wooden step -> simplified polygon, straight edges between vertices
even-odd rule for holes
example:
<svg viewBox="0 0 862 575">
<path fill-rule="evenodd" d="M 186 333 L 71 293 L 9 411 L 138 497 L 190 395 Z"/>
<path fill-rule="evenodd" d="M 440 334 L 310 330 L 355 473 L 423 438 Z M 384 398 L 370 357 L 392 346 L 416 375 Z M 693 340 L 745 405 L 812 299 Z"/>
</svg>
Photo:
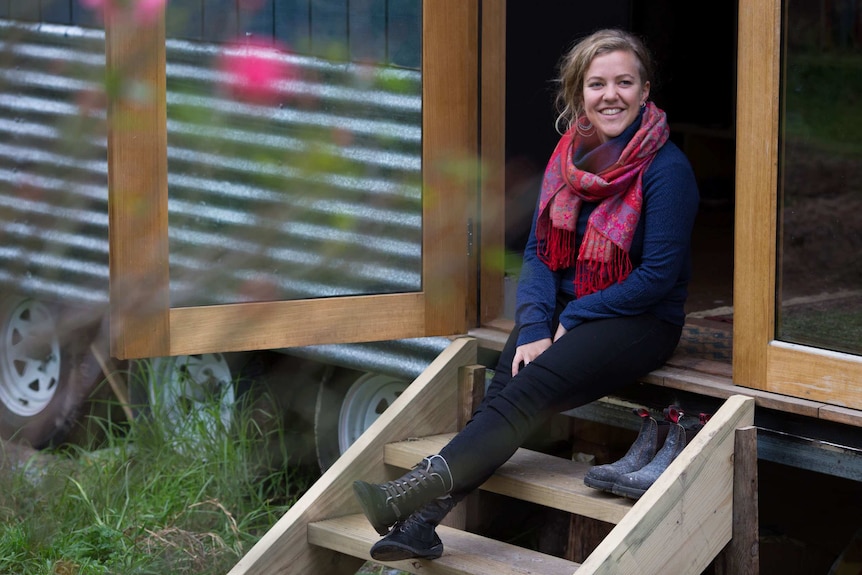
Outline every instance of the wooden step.
<svg viewBox="0 0 862 575">
<path fill-rule="evenodd" d="M 408 560 L 386 563 L 407 572 L 417 574 L 453 575 L 572 575 L 578 569 L 579 564 L 545 554 L 444 526 L 438 526 L 437 532 L 444 544 L 444 552 L 441 557 L 432 561 L 418 560 Z M 370 547 L 380 538 L 363 515 L 357 514 L 307 524 L 308 543 L 342 553 L 368 560 Z"/>
<path fill-rule="evenodd" d="M 583 479 L 590 466 L 586 464 L 521 448 L 480 488 L 484 490 L 615 524 L 619 523 L 633 505 L 633 501 L 584 486 Z M 425 456 L 438 453 L 454 434 L 443 434 L 387 444 L 384 451 L 384 463 L 405 469 L 410 469 Z"/>
</svg>

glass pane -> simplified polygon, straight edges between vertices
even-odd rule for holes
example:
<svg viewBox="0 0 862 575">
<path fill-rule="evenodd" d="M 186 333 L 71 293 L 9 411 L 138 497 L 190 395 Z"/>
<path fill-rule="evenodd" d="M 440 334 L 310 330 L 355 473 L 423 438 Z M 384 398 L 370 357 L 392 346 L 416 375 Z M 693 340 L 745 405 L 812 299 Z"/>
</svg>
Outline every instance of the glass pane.
<svg viewBox="0 0 862 575">
<path fill-rule="evenodd" d="M 858 1 L 844 0 L 823 5 L 799 0 L 788 0 L 786 14 L 780 168 L 780 214 L 777 337 L 782 340 L 821 348 L 859 354 L 862 350 L 862 211 L 862 40 L 858 23 Z"/>
<path fill-rule="evenodd" d="M 316 0 L 312 2 L 226 3 L 218 23 L 194 11 L 195 1 L 171 3 L 167 28 L 176 32 L 167 41 L 169 239 L 172 307 L 417 291 L 421 290 L 422 205 L 421 190 L 421 96 L 420 41 L 414 45 L 416 66 L 395 65 L 389 42 L 398 30 L 398 62 L 404 62 L 403 28 L 420 31 L 421 0 L 412 0 L 415 10 L 401 11 L 409 21 L 385 17 L 385 0 Z M 376 43 L 364 50 L 356 48 L 359 37 L 374 38 Z M 363 19 L 349 17 L 357 9 L 369 10 Z"/>
<path fill-rule="evenodd" d="M 6 295 L 32 297 L 73 309 L 87 322 L 91 309 L 96 317 L 108 303 L 108 210 L 104 82 L 105 68 L 104 36 L 101 30 L 82 27 L 90 23 L 78 18 L 70 25 L 70 10 L 44 10 L 39 23 L 39 14 L 17 2 L 8 17 L 0 17 L 0 308 Z"/>
</svg>

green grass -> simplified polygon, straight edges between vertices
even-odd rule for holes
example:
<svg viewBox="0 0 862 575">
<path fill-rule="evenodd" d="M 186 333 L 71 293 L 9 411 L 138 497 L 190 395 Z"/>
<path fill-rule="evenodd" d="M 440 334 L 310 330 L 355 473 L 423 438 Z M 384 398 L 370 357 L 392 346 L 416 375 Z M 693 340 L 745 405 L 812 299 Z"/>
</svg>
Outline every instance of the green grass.
<svg viewBox="0 0 862 575">
<path fill-rule="evenodd" d="M 24 462 L 5 456 L 0 443 L 0 575 L 224 575 L 314 482 L 320 473 L 292 462 L 291 443 L 280 415 L 267 408 L 278 403 L 267 395 L 252 390 L 253 401 L 239 401 L 230 429 L 212 427 L 220 406 L 215 398 L 204 410 L 211 409 L 210 417 L 190 418 L 181 435 L 160 417 L 138 417 L 131 422 L 117 415 L 123 411 L 115 401 L 102 399 L 91 402 L 87 433 L 61 448 L 37 452 Z M 356 575 L 405 575 L 400 571 L 367 561 Z"/>
<path fill-rule="evenodd" d="M 0 474 L 0 574 L 34 575 L 160 574 L 225 574 L 307 488 L 316 477 L 289 464 L 290 454 L 275 416 L 247 407 L 238 409 L 232 428 L 216 432 L 207 427 L 205 439 L 183 445 L 156 421 L 139 418 L 132 422 L 114 423 L 106 419 L 97 419 L 99 440 L 90 445 L 67 446 L 35 457 L 19 466 L 4 465 Z"/>
<path fill-rule="evenodd" d="M 781 311 L 778 337 L 786 341 L 852 354 L 859 354 L 862 349 L 862 313 L 855 305 L 819 305 L 790 307 Z"/>
<path fill-rule="evenodd" d="M 791 139 L 805 141 L 816 148 L 826 150 L 833 154 L 855 158 L 862 149 L 862 114 L 860 110 L 862 82 L 862 59 L 857 53 L 825 52 L 804 53 L 793 52 L 788 55 L 785 77 L 785 136 Z"/>
</svg>

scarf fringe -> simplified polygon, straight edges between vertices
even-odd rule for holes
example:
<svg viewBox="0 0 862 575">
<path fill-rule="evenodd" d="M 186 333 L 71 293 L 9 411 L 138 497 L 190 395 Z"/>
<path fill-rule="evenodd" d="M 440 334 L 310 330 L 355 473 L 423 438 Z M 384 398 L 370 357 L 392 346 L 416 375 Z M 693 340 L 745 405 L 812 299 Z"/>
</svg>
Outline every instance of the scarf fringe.
<svg viewBox="0 0 862 575">
<path fill-rule="evenodd" d="M 575 264 L 574 250 L 572 248 L 576 240 L 576 232 L 569 230 L 550 226 L 546 242 L 544 244 L 544 249 L 542 253 L 543 259 L 551 269 L 560 269 L 570 267 Z"/>
<path fill-rule="evenodd" d="M 632 265 L 628 253 L 614 245 L 613 252 L 609 260 L 579 259 L 576 266 L 574 282 L 575 293 L 578 298 L 607 288 L 616 283 L 622 282 L 632 272 Z"/>
</svg>

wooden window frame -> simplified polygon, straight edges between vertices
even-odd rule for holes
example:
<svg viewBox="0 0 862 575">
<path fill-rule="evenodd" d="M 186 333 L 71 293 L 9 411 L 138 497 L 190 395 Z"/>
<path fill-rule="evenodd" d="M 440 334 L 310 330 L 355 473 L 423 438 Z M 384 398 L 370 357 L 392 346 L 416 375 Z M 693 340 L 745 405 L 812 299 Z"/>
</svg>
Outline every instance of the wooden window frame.
<svg viewBox="0 0 862 575">
<path fill-rule="evenodd" d="M 106 56 L 109 84 L 116 87 L 108 106 L 108 154 L 111 327 L 111 354 L 121 359 L 289 347 L 315 344 L 355 342 L 465 333 L 467 326 L 467 288 L 472 276 L 468 269 L 468 222 L 475 213 L 478 191 L 474 182 L 451 176 L 444 166 L 454 158 L 476 158 L 478 153 L 479 0 L 435 0 L 423 2 L 423 226 L 422 291 L 407 293 L 177 308 L 170 307 L 169 286 L 165 19 L 164 15 L 152 26 L 139 26 L 117 14 L 106 23 Z"/>
<path fill-rule="evenodd" d="M 824 403 L 820 415 L 842 420 L 842 408 L 862 409 L 862 357 L 783 342 L 775 338 L 777 241 L 779 231 L 778 212 L 778 175 L 782 49 L 782 13 L 780 0 L 741 0 L 739 16 L 739 36 L 735 231 L 733 376 L 735 384 Z"/>
</svg>

